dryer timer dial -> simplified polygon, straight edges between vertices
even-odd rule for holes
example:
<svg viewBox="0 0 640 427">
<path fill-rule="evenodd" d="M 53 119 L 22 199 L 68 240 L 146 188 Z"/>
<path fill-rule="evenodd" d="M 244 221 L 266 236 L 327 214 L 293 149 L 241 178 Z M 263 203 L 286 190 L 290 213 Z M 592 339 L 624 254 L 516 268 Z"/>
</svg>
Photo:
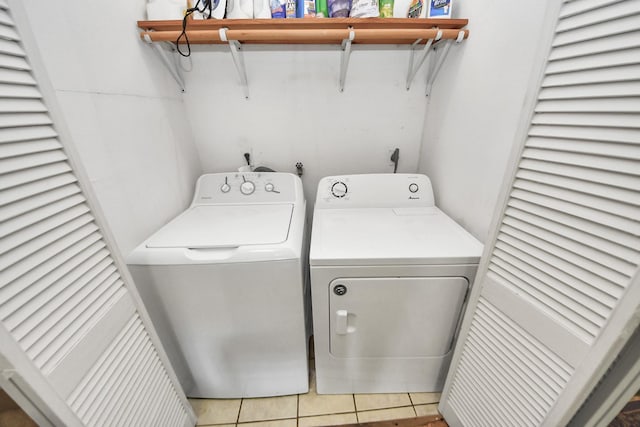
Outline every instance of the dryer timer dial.
<svg viewBox="0 0 640 427">
<path fill-rule="evenodd" d="M 339 181 L 334 183 L 331 187 L 331 193 L 334 197 L 338 198 L 342 198 L 345 197 L 348 191 L 347 185 L 343 182 Z"/>
</svg>

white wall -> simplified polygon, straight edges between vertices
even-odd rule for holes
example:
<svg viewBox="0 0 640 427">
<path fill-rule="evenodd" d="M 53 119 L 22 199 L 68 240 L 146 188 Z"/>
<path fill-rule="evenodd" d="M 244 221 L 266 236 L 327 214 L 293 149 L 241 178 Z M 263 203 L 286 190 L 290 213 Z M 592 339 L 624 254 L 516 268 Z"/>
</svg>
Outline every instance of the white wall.
<svg viewBox="0 0 640 427">
<path fill-rule="evenodd" d="M 429 101 L 419 171 L 430 176 L 434 186 L 437 204 L 479 239 L 485 242 L 519 122 L 523 116 L 524 99 L 536 65 L 540 60 L 538 42 L 547 2 L 536 0 L 497 2 L 499 1 L 456 1 L 454 10 L 458 16 L 469 18 L 470 39 L 453 48 L 441 71 Z"/>
<path fill-rule="evenodd" d="M 191 58 L 191 71 L 186 75 L 187 85 L 185 101 L 204 170 L 210 172 L 221 172 L 235 170 L 244 163 L 243 152 L 251 152 L 256 165 L 265 165 L 280 171 L 295 172 L 295 162 L 304 163 L 303 181 L 308 202 L 314 202 L 317 183 L 322 176 L 338 174 L 389 172 L 393 170 L 389 160 L 393 148 L 400 147 L 399 172 L 416 172 L 426 104 L 424 68 L 418 75 L 410 92 L 405 91 L 405 82 L 409 56 L 407 47 L 353 47 L 344 93 L 338 91 L 340 52 L 339 46 L 260 46 L 250 45 L 243 48 L 250 89 L 250 99 L 244 99 L 238 77 L 227 47 L 199 47 Z"/>
<path fill-rule="evenodd" d="M 195 181 L 201 170 L 179 89 L 150 48 L 139 40 L 135 22 L 145 16 L 145 1 L 117 0 L 106 2 L 80 0 L 58 1 L 24 0 L 32 30 L 74 143 L 121 250 L 126 254 L 145 238 L 188 205 Z"/>
</svg>

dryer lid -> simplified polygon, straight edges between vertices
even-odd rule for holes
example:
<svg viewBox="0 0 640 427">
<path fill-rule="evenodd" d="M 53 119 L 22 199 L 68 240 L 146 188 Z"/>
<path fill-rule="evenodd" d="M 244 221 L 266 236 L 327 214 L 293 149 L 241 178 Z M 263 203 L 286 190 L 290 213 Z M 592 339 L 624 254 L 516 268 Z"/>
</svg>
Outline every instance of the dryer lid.
<svg viewBox="0 0 640 427">
<path fill-rule="evenodd" d="M 484 246 L 459 225 L 436 207 L 423 208 L 400 208 L 316 209 L 313 222 L 310 256 L 310 265 L 393 265 L 420 264 L 424 265 L 477 264 Z"/>
<path fill-rule="evenodd" d="M 204 205 L 192 207 L 176 218 L 148 239 L 146 246 L 150 248 L 207 248 L 236 247 L 250 245 L 263 245 L 284 243 L 287 239 L 293 210 L 293 204 L 254 204 L 252 205 L 222 205 L 208 206 Z"/>
</svg>

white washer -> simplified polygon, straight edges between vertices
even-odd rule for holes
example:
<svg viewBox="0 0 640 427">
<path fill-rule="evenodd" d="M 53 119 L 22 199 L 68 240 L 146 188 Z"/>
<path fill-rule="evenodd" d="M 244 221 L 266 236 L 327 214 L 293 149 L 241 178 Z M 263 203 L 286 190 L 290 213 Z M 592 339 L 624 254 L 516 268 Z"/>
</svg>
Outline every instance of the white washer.
<svg viewBox="0 0 640 427">
<path fill-rule="evenodd" d="M 136 284 L 188 397 L 225 398 L 256 397 L 303 393 L 308 391 L 307 344 L 311 325 L 305 228 L 305 202 L 300 179 L 295 175 L 283 173 L 225 173 L 203 175 L 198 180 L 193 201 L 188 209 L 150 237 L 133 251 L 127 260 Z"/>
<path fill-rule="evenodd" d="M 474 277 L 483 245 L 435 206 L 431 184 L 427 176 L 415 174 L 374 174 L 326 177 L 319 184 L 313 222 L 310 254 L 317 392 L 322 394 L 341 393 L 435 392 L 441 391 L 451 357 L 453 340 L 467 291 Z"/>
</svg>

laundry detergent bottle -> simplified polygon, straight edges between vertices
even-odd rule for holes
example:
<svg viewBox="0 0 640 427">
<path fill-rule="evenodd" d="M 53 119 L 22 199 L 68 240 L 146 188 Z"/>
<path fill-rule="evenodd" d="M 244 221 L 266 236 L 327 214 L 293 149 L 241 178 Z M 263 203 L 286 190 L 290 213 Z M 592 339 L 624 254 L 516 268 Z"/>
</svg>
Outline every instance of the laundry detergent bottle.
<svg viewBox="0 0 640 427">
<path fill-rule="evenodd" d="M 226 17 L 229 19 L 252 19 L 254 16 L 254 0 L 227 0 L 227 13 Z"/>
<path fill-rule="evenodd" d="M 253 13 L 253 17 L 257 19 L 272 19 L 270 4 L 269 0 L 253 0 L 253 6 L 254 8 Z"/>
</svg>

